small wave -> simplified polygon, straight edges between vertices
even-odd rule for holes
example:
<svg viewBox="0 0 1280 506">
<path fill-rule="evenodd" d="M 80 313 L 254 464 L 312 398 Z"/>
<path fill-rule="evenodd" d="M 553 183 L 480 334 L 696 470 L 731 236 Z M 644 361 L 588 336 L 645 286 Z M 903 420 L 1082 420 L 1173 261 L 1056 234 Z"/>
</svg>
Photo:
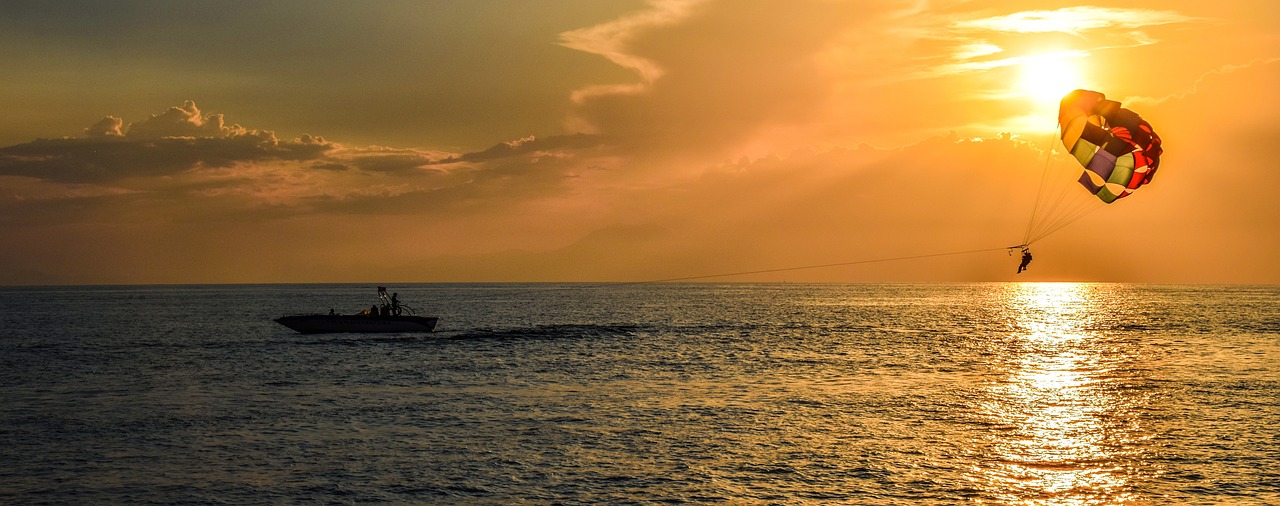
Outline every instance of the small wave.
<svg viewBox="0 0 1280 506">
<path fill-rule="evenodd" d="M 406 333 L 404 334 L 387 334 L 375 337 L 364 334 L 327 334 L 331 337 L 314 338 L 299 340 L 298 344 L 307 345 L 330 346 L 346 346 L 353 347 L 383 344 L 397 344 L 422 342 L 437 339 L 430 334 Z"/>
<path fill-rule="evenodd" d="M 1055 461 L 1047 461 L 1016 459 L 996 459 L 999 463 L 1030 469 L 1045 471 L 1056 471 L 1060 472 L 1067 471 L 1104 469 L 1111 470 L 1117 469 L 1117 463 L 1110 459 L 1088 458 L 1078 458 L 1074 459 L 1066 459 Z"/>
<path fill-rule="evenodd" d="M 799 470 L 789 465 L 781 463 L 764 464 L 743 463 L 736 468 L 742 472 L 755 474 L 774 475 L 796 475 L 801 474 Z"/>
</svg>

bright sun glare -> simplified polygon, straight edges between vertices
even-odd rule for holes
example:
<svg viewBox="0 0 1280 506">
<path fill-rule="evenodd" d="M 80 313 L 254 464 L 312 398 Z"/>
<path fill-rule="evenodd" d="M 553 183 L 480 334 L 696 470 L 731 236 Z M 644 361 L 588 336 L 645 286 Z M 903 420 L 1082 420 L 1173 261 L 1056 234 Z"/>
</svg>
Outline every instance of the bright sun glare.
<svg viewBox="0 0 1280 506">
<path fill-rule="evenodd" d="M 1048 53 L 1026 57 L 1020 64 L 1020 77 L 1017 86 L 1017 91 L 1040 107 L 1052 107 L 1055 111 L 1061 97 L 1072 90 L 1083 87 L 1083 78 L 1076 58 L 1070 53 Z"/>
</svg>

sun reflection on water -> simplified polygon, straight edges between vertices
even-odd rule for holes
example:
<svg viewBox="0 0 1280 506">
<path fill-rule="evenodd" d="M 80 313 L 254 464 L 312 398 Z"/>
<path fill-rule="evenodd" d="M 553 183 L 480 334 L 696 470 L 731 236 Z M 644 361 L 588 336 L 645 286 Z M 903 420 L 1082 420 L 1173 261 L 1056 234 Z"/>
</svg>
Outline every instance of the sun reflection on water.
<svg viewBox="0 0 1280 506">
<path fill-rule="evenodd" d="M 1004 372 L 986 388 L 980 407 L 981 414 L 994 428 L 985 458 L 975 471 L 974 479 L 1002 504 L 1115 504 L 1135 501 L 1126 478 L 1125 449 L 1135 433 L 1125 415 L 1133 408 L 1107 384 L 1115 378 L 1116 361 L 1110 355 L 1094 319 L 1103 311 L 1095 291 L 1099 285 L 1060 283 L 1010 284 L 1003 295 L 1002 308 L 1010 318 L 1016 332 L 1003 346 L 1000 362 Z"/>
</svg>

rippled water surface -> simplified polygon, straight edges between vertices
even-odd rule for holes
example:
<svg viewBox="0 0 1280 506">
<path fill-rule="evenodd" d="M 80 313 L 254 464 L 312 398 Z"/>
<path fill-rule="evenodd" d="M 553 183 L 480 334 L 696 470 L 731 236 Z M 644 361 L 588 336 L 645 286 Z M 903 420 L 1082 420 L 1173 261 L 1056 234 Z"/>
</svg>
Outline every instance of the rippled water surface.
<svg viewBox="0 0 1280 506">
<path fill-rule="evenodd" d="M 442 321 L 433 335 L 298 335 L 270 320 L 284 314 L 309 311 L 355 312 L 373 302 L 373 287 L 340 285 L 0 288 L 0 503 L 442 503 L 446 504 L 715 502 L 775 504 L 1279 504 L 1280 488 L 1280 288 L 1069 284 L 846 285 L 739 284 L 559 285 L 462 285 L 396 285 L 401 299 Z"/>
</svg>

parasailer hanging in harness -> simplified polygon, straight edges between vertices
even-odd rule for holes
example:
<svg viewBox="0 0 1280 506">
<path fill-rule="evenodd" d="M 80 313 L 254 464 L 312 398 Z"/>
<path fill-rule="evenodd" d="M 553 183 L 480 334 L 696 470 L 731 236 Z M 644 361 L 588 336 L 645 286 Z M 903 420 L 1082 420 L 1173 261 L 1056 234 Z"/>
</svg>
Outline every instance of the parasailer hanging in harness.
<svg viewBox="0 0 1280 506">
<path fill-rule="evenodd" d="M 1017 273 L 1019 274 L 1025 270 L 1028 266 L 1032 260 L 1032 256 L 1028 248 L 1024 247 L 1021 250 L 1021 262 L 1018 268 Z"/>
<path fill-rule="evenodd" d="M 1081 169 L 1076 181 L 1095 197 L 1107 205 L 1128 196 L 1152 181 L 1163 155 L 1163 142 L 1152 126 L 1137 113 L 1096 91 L 1077 89 L 1061 97 L 1058 118 L 1058 134 L 1062 144 Z M 1021 250 L 1021 262 L 1016 273 L 1024 272 L 1032 259 L 1028 246 L 1098 208 L 1071 204 L 1060 206 L 1064 193 L 1054 198 L 1044 196 L 1046 186 L 1042 183 L 1022 244 L 1008 248 L 1011 255 L 1015 247 Z M 1046 165 L 1051 152 L 1046 152 Z"/>
</svg>

